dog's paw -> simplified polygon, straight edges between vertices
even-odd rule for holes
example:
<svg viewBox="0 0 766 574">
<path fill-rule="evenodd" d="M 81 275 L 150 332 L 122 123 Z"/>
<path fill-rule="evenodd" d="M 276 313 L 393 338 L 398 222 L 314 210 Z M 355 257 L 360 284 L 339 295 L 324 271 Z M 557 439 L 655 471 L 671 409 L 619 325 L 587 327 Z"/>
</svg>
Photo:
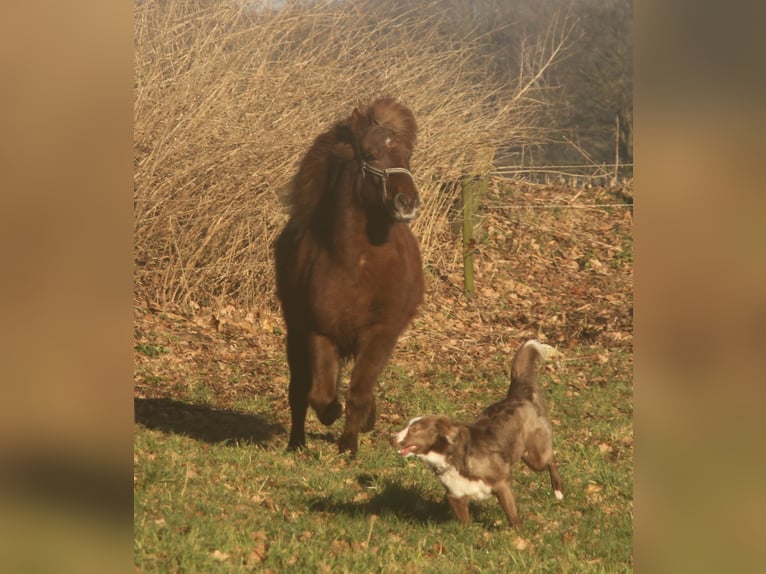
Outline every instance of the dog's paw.
<svg viewBox="0 0 766 574">
<path fill-rule="evenodd" d="M 562 492 L 559 490 L 555 490 L 554 493 L 555 498 L 558 500 L 563 500 L 564 496 Z"/>
</svg>

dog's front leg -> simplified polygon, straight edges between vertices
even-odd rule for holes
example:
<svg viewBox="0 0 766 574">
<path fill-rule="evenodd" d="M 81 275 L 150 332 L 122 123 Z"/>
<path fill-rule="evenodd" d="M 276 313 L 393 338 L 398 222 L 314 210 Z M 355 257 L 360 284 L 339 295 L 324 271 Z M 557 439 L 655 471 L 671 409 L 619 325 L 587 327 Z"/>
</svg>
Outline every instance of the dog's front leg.
<svg viewBox="0 0 766 574">
<path fill-rule="evenodd" d="M 510 523 L 513 527 L 518 528 L 522 525 L 518 515 L 514 496 L 511 489 L 509 482 L 501 482 L 494 487 L 494 492 Z"/>
<path fill-rule="evenodd" d="M 470 521 L 468 501 L 467 497 L 454 497 L 448 493 L 447 498 L 451 507 L 455 513 L 459 521 L 464 524 L 468 524 Z"/>
</svg>

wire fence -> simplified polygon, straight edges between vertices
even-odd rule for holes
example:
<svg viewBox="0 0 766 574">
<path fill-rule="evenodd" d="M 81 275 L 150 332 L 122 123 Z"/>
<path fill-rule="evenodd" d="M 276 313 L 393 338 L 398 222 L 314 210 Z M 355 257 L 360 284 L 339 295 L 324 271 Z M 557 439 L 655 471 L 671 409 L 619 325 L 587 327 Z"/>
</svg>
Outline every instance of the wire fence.
<svg viewBox="0 0 766 574">
<path fill-rule="evenodd" d="M 612 188 L 632 188 L 632 177 L 623 176 L 619 177 L 617 173 L 621 170 L 629 169 L 632 174 L 633 163 L 621 163 L 619 164 L 597 164 L 526 166 L 511 166 L 499 167 L 492 171 L 492 176 L 545 185 L 560 185 L 575 188 L 603 187 Z"/>
<path fill-rule="evenodd" d="M 621 191 L 620 195 L 631 200 L 619 203 L 605 203 L 591 204 L 573 203 L 577 196 L 562 203 L 551 204 L 515 203 L 503 203 L 503 208 L 554 209 L 586 209 L 616 207 L 632 207 L 632 179 L 624 178 L 619 180 L 594 173 L 589 174 L 570 171 L 559 171 L 565 169 L 594 169 L 592 164 L 578 165 L 533 167 L 509 167 L 497 168 L 489 173 L 489 177 L 538 186 L 556 185 L 573 189 L 591 189 L 600 187 Z M 186 199 L 182 202 L 188 202 L 187 211 L 183 211 L 183 220 L 187 222 L 211 219 L 211 215 L 194 213 L 196 206 L 192 200 Z M 236 212 L 237 219 L 263 215 L 261 209 L 241 209 Z M 141 218 L 141 223 L 150 223 L 163 217 L 150 215 Z M 634 164 L 620 164 L 620 166 L 631 166 Z M 611 164 L 604 164 L 607 169 Z"/>
<path fill-rule="evenodd" d="M 632 201 L 600 203 L 589 203 L 578 202 L 585 190 L 580 188 L 575 194 L 558 203 L 515 203 L 486 198 L 481 202 L 480 210 L 485 213 L 489 212 L 513 210 L 582 210 L 599 211 L 615 209 L 632 209 Z M 190 266 L 179 266 L 176 261 L 172 269 L 168 269 L 155 260 L 154 265 L 146 266 L 142 263 L 136 263 L 135 272 L 140 275 L 172 274 L 198 271 L 202 269 L 217 269 L 225 270 L 232 267 L 232 263 L 227 261 L 220 261 L 212 263 L 202 264 L 197 263 Z M 489 174 L 491 178 L 497 178 L 514 182 L 519 184 L 543 187 L 548 184 L 538 184 L 515 177 L 507 177 L 511 173 L 531 172 L 540 173 L 551 173 L 560 167 L 572 167 L 570 166 L 546 166 L 546 168 L 505 168 L 493 171 Z M 184 217 L 184 221 L 210 219 L 210 215 L 189 213 Z M 237 212 L 237 217 L 248 217 L 250 209 Z M 568 180 L 559 182 L 568 189 L 574 189 Z M 250 215 L 261 214 L 256 209 Z M 588 166 L 574 166 L 583 168 Z"/>
</svg>

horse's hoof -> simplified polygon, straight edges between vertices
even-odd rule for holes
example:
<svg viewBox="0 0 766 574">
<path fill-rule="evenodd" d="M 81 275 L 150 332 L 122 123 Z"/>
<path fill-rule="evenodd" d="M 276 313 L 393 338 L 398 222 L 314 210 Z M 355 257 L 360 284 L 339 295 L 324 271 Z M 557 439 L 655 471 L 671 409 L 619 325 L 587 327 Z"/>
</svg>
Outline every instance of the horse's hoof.
<svg viewBox="0 0 766 574">
<path fill-rule="evenodd" d="M 339 441 L 339 452 L 342 454 L 348 452 L 352 458 L 356 457 L 358 449 L 358 441 L 356 436 L 354 436 L 343 434 Z"/>
<path fill-rule="evenodd" d="M 305 435 L 304 437 L 298 438 L 291 437 L 288 443 L 287 450 L 288 452 L 292 452 L 303 449 L 306 447 Z"/>
</svg>

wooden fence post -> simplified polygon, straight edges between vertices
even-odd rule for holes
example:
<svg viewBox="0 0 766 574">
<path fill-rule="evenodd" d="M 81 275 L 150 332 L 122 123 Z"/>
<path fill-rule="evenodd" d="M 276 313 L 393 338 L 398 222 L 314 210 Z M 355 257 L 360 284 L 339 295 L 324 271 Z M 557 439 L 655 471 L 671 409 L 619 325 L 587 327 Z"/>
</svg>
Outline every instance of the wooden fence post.
<svg viewBox="0 0 766 574">
<path fill-rule="evenodd" d="M 462 227 L 464 274 L 464 292 L 470 297 L 474 296 L 475 292 L 473 262 L 473 257 L 475 250 L 475 241 L 473 236 L 474 224 L 474 215 L 479 201 L 486 191 L 487 181 L 486 177 L 482 176 L 467 176 L 462 179 L 461 183 L 462 189 L 463 211 L 463 223 Z"/>
<path fill-rule="evenodd" d="M 465 172 L 472 175 L 464 176 L 461 180 L 463 207 L 463 220 L 462 225 L 463 237 L 464 291 L 467 297 L 475 297 L 475 292 L 473 258 L 476 251 L 476 241 L 474 237 L 475 217 L 479 204 L 488 191 L 490 175 L 494 168 L 494 157 L 495 151 L 493 147 L 488 145 L 474 150 L 473 160 Z"/>
</svg>

